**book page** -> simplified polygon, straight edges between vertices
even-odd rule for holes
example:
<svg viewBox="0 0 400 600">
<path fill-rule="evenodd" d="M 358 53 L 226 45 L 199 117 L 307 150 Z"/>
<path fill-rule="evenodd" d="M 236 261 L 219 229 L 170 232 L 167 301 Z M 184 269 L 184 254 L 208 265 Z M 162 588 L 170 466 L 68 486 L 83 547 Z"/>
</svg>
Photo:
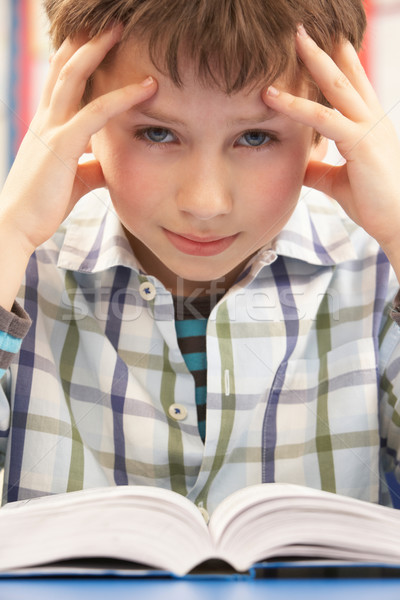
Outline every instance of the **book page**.
<svg viewBox="0 0 400 600">
<path fill-rule="evenodd" d="M 143 486 L 119 486 L 62 494 L 13 503 L 0 509 L 0 571 L 80 557 L 106 557 L 129 560 L 182 574 L 213 554 L 208 529 L 200 512 L 194 504 L 182 496 L 168 490 Z"/>
<path fill-rule="evenodd" d="M 214 512 L 210 521 L 210 533 L 218 547 L 220 554 L 238 570 L 245 570 L 254 563 L 273 557 L 291 556 L 391 563 L 400 564 L 400 550 L 398 542 L 400 534 L 400 513 L 396 510 L 347 497 L 289 484 L 263 484 L 246 488 L 237 492 L 221 504 Z"/>
</svg>

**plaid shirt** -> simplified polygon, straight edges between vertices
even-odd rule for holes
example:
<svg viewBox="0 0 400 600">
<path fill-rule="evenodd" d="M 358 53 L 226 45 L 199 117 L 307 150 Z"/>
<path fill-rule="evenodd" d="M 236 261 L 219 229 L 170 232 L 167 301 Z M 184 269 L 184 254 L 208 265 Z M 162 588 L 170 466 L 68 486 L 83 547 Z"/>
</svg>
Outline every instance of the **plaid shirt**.
<svg viewBox="0 0 400 600">
<path fill-rule="evenodd" d="M 374 241 L 348 221 L 332 202 L 306 189 L 287 226 L 269 248 L 262 248 L 249 262 L 238 281 L 211 312 L 207 328 L 207 434 L 204 446 L 198 433 L 194 382 L 178 348 L 171 295 L 156 279 L 142 273 L 104 190 L 82 199 L 66 226 L 32 256 L 19 300 L 33 322 L 12 365 L 7 368 L 24 334 L 24 317 L 3 312 L 0 317 L 4 332 L 0 338 L 0 367 L 4 367 L 0 400 L 0 448 L 5 464 L 4 502 L 104 485 L 142 484 L 171 488 L 211 511 L 224 497 L 238 488 L 261 482 L 286 481 L 327 490 L 375 502 L 390 503 L 382 468 L 397 468 L 400 449 L 398 401 L 400 386 L 400 327 L 390 319 L 388 307 L 398 289 L 387 260 Z"/>
</svg>

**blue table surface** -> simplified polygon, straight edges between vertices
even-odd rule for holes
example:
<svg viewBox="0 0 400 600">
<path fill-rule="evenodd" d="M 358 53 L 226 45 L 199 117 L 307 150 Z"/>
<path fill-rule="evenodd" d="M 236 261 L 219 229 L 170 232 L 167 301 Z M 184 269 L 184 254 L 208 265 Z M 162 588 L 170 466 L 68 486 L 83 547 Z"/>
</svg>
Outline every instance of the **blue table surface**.
<svg viewBox="0 0 400 600">
<path fill-rule="evenodd" d="M 80 598 L 86 600 L 97 599 L 131 600 L 137 598 L 141 600 L 223 600 L 256 600 L 260 599 L 275 600 L 300 600 L 304 599 L 311 600 L 344 600 L 358 598 L 365 600 L 400 600 L 400 579 L 290 579 L 235 581 L 223 580 L 198 580 L 122 579 L 65 578 L 49 579 L 24 579 L 8 579 L 0 581 L 0 600 L 76 600 Z"/>
</svg>

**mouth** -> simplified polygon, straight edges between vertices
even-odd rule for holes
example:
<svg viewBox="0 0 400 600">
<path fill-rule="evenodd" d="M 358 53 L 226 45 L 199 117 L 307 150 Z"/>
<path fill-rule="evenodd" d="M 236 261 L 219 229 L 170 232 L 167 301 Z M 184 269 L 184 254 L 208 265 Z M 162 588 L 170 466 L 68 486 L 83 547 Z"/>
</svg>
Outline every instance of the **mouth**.
<svg viewBox="0 0 400 600">
<path fill-rule="evenodd" d="M 188 234 L 177 234 L 164 228 L 164 233 L 168 239 L 176 249 L 185 254 L 195 256 L 213 256 L 221 253 L 230 247 L 239 235 L 239 233 L 231 236 L 211 236 L 199 237 Z"/>
</svg>

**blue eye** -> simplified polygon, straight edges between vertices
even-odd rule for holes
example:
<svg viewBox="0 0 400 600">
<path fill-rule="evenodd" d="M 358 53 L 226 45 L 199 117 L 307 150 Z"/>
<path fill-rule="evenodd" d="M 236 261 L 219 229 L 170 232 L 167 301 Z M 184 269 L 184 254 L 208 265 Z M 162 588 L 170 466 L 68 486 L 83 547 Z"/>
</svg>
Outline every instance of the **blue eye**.
<svg viewBox="0 0 400 600">
<path fill-rule="evenodd" d="M 142 132 L 141 132 L 144 138 L 153 143 L 168 143 L 175 140 L 175 138 L 171 132 L 167 129 L 158 127 L 148 128 Z"/>
<path fill-rule="evenodd" d="M 250 131 L 245 133 L 238 139 L 238 143 L 243 146 L 252 147 L 256 148 L 262 146 L 271 141 L 271 137 L 266 132 L 254 130 L 256 131 Z"/>
</svg>

